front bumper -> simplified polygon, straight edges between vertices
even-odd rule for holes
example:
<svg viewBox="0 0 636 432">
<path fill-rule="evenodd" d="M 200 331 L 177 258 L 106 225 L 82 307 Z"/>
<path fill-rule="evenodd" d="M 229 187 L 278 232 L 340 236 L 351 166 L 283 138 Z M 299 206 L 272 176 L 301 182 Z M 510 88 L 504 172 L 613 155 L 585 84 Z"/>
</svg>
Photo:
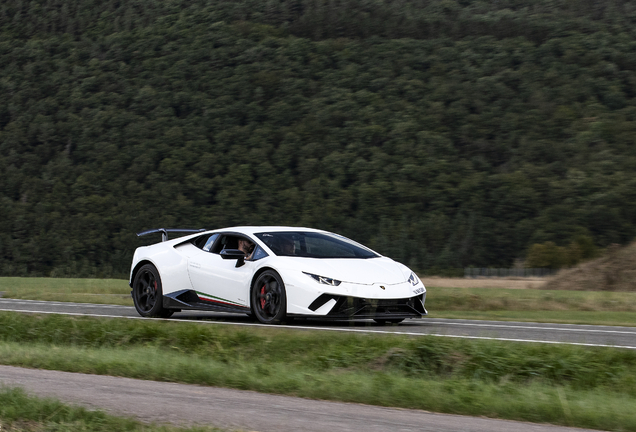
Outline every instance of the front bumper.
<svg viewBox="0 0 636 432">
<path fill-rule="evenodd" d="M 319 309 L 327 306 L 333 304 L 329 312 L 320 317 L 330 319 L 394 319 L 417 318 L 427 315 L 427 311 L 424 306 L 425 302 L 425 293 L 408 298 L 392 299 L 372 299 L 348 296 L 341 296 L 330 294 L 324 294 L 318 297 L 309 307 L 310 310 L 315 312 Z"/>
</svg>

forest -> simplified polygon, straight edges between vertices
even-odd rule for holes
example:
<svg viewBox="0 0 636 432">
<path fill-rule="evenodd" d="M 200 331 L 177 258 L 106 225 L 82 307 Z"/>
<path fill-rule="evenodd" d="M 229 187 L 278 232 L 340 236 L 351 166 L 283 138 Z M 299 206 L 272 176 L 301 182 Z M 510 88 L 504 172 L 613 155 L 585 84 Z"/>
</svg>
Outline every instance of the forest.
<svg viewBox="0 0 636 432">
<path fill-rule="evenodd" d="M 239 225 L 285 225 L 314 227 L 342 233 L 425 274 L 469 266 L 506 267 L 521 262 L 541 244 L 562 251 L 578 250 L 578 258 L 557 258 L 561 266 L 614 244 L 628 244 L 636 235 L 636 1 L 616 0 L 34 0 L 3 0 L 0 6 L 0 276 L 126 277 L 134 248 L 147 242 L 134 234 L 148 228 L 217 228 Z"/>
</svg>

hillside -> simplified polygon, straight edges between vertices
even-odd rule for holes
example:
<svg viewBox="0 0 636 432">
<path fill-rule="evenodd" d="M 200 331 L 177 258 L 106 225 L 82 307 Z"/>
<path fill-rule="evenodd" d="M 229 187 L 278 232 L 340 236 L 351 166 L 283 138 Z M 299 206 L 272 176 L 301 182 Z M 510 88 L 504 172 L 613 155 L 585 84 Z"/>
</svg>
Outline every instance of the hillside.
<svg viewBox="0 0 636 432">
<path fill-rule="evenodd" d="M 531 244 L 549 241 L 565 246 L 576 236 L 588 236 L 600 247 L 630 242 L 636 235 L 636 6 L 630 1 L 511 1 L 433 0 L 426 1 L 352 0 L 186 1 L 5 0 L 0 10 L 0 275 L 125 276 L 133 250 L 140 242 L 133 233 L 155 227 L 219 227 L 243 224 L 284 224 L 309 226 L 341 232 L 422 272 L 473 265 L 503 267 L 524 256 Z"/>
<path fill-rule="evenodd" d="M 544 288 L 557 290 L 616 291 L 636 291 L 636 241 L 624 247 L 614 246 L 609 248 L 602 257 L 580 264 L 573 268 L 562 270 L 547 282 Z"/>
</svg>

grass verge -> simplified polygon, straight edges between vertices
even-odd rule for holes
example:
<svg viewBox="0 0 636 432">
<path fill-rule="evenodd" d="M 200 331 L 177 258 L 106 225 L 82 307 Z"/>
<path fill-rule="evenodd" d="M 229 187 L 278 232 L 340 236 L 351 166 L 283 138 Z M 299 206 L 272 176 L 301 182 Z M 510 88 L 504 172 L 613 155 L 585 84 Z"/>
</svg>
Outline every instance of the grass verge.
<svg viewBox="0 0 636 432">
<path fill-rule="evenodd" d="M 636 293 L 632 292 L 566 291 L 536 290 L 532 289 L 472 288 L 427 287 L 427 308 L 431 318 L 446 318 L 492 320 L 504 320 L 582 324 L 636 326 Z"/>
<path fill-rule="evenodd" d="M 110 432 L 114 431 L 127 432 L 221 432 L 220 429 L 202 427 L 182 428 L 166 425 L 148 425 L 132 419 L 113 416 L 100 411 L 89 410 L 84 408 L 65 404 L 50 398 L 40 398 L 29 396 L 22 390 L 18 388 L 0 388 L 0 431 L 5 432 L 30 432 L 53 431 L 78 432 Z"/>
<path fill-rule="evenodd" d="M 481 288 L 449 288 L 427 287 L 427 307 L 433 310 L 456 311 L 548 311 L 565 312 L 569 311 L 586 312 L 636 312 L 636 292 L 569 291 L 535 290 L 531 289 L 517 290 L 498 288 L 485 289 Z"/>
<path fill-rule="evenodd" d="M 103 304 L 111 304 L 132 306 L 133 302 L 130 294 L 131 290 L 126 280 L 112 279 L 52 278 L 0 277 L 0 292 L 7 298 L 30 300 L 38 300 L 72 302 Z"/>
<path fill-rule="evenodd" d="M 439 412 L 484 416 L 610 430 L 636 431 L 636 414 L 632 409 L 636 404 L 636 352 L 628 350 L 464 340 L 392 335 L 339 334 L 271 328 L 236 329 L 227 327 L 157 321 L 137 321 L 0 313 L 0 363 L 20 366 L 219 386 L 314 398 L 429 410 Z"/>
</svg>

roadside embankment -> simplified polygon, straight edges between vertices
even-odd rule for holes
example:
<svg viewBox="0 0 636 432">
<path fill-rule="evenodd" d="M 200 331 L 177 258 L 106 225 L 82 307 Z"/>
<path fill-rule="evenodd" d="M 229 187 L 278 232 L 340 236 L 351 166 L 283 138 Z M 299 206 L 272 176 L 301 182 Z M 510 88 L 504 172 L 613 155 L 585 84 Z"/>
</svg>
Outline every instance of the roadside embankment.
<svg viewBox="0 0 636 432">
<path fill-rule="evenodd" d="M 0 364 L 225 387 L 327 400 L 357 402 L 376 405 L 423 409 L 431 411 L 556 424 L 610 430 L 636 430 L 636 416 L 631 408 L 636 404 L 636 352 L 631 350 L 448 339 L 444 338 L 357 334 L 339 334 L 270 327 L 244 329 L 171 322 L 28 315 L 0 312 Z"/>
</svg>

